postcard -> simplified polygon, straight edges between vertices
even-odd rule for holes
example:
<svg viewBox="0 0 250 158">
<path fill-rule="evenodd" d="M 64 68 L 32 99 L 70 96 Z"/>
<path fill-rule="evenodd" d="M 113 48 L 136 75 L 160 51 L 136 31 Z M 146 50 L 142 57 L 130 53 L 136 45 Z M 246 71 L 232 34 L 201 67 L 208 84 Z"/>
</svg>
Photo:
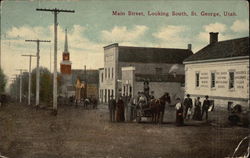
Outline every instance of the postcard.
<svg viewBox="0 0 250 158">
<path fill-rule="evenodd" d="M 0 0 L 0 23 L 0 158 L 202 158 L 217 158 L 236 157 L 247 158 L 250 154 L 250 144 L 249 65 L 249 2 L 244 0 L 174 0 L 18 0 Z"/>
</svg>

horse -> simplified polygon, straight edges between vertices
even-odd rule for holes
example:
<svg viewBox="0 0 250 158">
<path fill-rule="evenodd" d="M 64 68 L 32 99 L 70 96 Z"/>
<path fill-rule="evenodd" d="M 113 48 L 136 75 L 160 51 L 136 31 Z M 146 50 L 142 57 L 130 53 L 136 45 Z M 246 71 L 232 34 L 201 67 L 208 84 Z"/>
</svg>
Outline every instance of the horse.
<svg viewBox="0 0 250 158">
<path fill-rule="evenodd" d="M 165 106 L 166 100 L 165 96 L 160 97 L 162 98 L 157 99 L 153 99 L 151 100 L 149 106 L 150 104 L 150 109 L 152 117 L 152 122 L 157 123 L 161 123 L 159 124 L 163 123 L 164 114 L 165 110 Z"/>
<path fill-rule="evenodd" d="M 150 101 L 149 106 L 152 118 L 152 120 L 150 120 L 154 123 L 158 123 L 159 121 L 159 120 L 160 114 L 159 116 L 160 112 L 159 113 L 160 109 L 159 111 L 160 107 L 160 103 L 159 99 L 153 99 L 151 100 Z"/>
</svg>

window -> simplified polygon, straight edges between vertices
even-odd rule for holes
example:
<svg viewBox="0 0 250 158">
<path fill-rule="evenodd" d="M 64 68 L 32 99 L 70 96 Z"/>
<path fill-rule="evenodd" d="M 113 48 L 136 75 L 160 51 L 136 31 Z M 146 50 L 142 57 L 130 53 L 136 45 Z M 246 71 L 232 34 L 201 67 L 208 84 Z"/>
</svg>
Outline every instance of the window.
<svg viewBox="0 0 250 158">
<path fill-rule="evenodd" d="M 103 82 L 103 73 L 101 73 L 101 82 Z"/>
<path fill-rule="evenodd" d="M 126 89 L 125 88 L 127 87 L 123 86 L 123 95 L 121 96 L 125 96 L 125 93 Z"/>
<path fill-rule="evenodd" d="M 110 68 L 108 68 L 108 78 L 110 78 Z"/>
<path fill-rule="evenodd" d="M 113 72 L 114 74 L 113 68 L 112 66 L 112 74 L 111 72 L 112 76 L 112 80 L 114 75 Z"/>
<path fill-rule="evenodd" d="M 215 72 L 211 72 L 211 88 L 215 88 Z"/>
<path fill-rule="evenodd" d="M 195 84 L 197 88 L 198 87 L 200 86 L 199 82 L 200 84 L 200 73 L 198 72 L 196 72 L 195 76 L 196 82 Z"/>
<path fill-rule="evenodd" d="M 105 91 L 104 96 L 104 100 L 106 104 L 107 100 L 107 89 L 105 89 L 104 93 Z"/>
<path fill-rule="evenodd" d="M 105 67 L 105 80 L 107 77 L 107 69 Z"/>
<path fill-rule="evenodd" d="M 229 72 L 229 89 L 233 89 L 234 87 L 234 72 Z"/>
</svg>

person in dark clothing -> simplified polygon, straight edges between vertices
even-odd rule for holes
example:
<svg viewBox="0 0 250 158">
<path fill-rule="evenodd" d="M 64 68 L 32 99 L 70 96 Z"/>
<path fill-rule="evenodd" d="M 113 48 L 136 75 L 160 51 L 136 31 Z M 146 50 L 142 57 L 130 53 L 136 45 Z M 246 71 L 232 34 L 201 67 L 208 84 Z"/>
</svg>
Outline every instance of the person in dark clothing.
<svg viewBox="0 0 250 158">
<path fill-rule="evenodd" d="M 202 116 L 201 116 L 203 120 L 203 116 L 205 112 L 206 114 L 206 120 L 208 120 L 208 110 L 210 106 L 210 101 L 207 99 L 210 97 L 206 96 L 205 95 L 205 100 L 203 101 L 202 112 Z"/>
<path fill-rule="evenodd" d="M 124 103 L 121 97 L 118 99 L 116 106 L 117 105 L 116 111 L 117 109 L 116 116 L 116 121 L 119 122 L 124 122 L 125 121 L 124 110 L 125 106 L 124 108 Z"/>
<path fill-rule="evenodd" d="M 165 93 L 165 100 L 168 105 L 172 104 L 171 103 L 171 99 L 169 93 Z"/>
<path fill-rule="evenodd" d="M 183 108 L 180 98 L 175 99 L 177 100 L 176 109 L 176 124 L 177 126 L 181 126 L 184 125 L 183 112 Z"/>
<path fill-rule="evenodd" d="M 93 109 L 97 109 L 98 102 L 96 98 L 92 98 Z"/>
<path fill-rule="evenodd" d="M 145 96 L 148 98 L 149 98 L 149 93 L 150 89 L 149 86 L 149 82 L 148 81 L 144 81 L 144 89 L 143 87 L 144 92 L 143 90 Z"/>
<path fill-rule="evenodd" d="M 154 91 L 151 91 L 151 93 L 149 97 L 149 101 L 156 98 L 154 96 Z"/>
<path fill-rule="evenodd" d="M 186 119 L 187 114 L 189 107 L 191 112 L 191 110 L 193 105 L 192 99 L 191 99 L 189 94 L 187 94 L 187 98 L 184 99 L 184 118 Z"/>
<path fill-rule="evenodd" d="M 109 105 L 110 119 L 111 122 L 115 122 L 115 116 L 116 106 L 116 102 L 113 98 L 113 97 L 112 95 L 109 101 L 109 104 L 107 105 Z"/>
<path fill-rule="evenodd" d="M 196 101 L 195 99 L 195 105 L 194 103 L 195 106 L 193 118 L 193 120 L 202 120 L 201 115 L 201 106 L 200 97 L 197 97 Z"/>
</svg>

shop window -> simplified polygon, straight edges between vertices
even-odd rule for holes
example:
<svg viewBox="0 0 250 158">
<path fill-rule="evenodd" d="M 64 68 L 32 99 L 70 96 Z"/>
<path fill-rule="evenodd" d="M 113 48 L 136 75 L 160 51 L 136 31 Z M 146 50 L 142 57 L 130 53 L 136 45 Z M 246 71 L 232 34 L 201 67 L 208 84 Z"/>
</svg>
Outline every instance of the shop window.
<svg viewBox="0 0 250 158">
<path fill-rule="evenodd" d="M 215 88 L 215 72 L 211 72 L 211 88 Z"/>
<path fill-rule="evenodd" d="M 112 66 L 112 71 L 111 76 L 112 74 L 112 80 L 114 76 L 114 74 L 113 68 Z"/>
<path fill-rule="evenodd" d="M 229 72 L 229 89 L 233 89 L 234 87 L 234 72 Z"/>
<path fill-rule="evenodd" d="M 195 77 L 195 82 L 196 80 L 195 84 L 197 88 L 198 87 L 200 86 L 200 73 L 198 72 L 196 72 Z"/>
</svg>

